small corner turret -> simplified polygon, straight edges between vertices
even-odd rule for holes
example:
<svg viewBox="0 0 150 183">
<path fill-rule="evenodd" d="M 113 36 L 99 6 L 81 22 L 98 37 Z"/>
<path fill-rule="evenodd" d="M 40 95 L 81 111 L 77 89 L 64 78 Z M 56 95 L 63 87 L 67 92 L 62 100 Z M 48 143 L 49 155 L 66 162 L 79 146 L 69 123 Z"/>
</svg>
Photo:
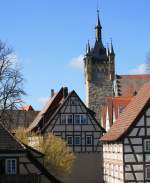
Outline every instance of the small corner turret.
<svg viewBox="0 0 150 183">
<path fill-rule="evenodd" d="M 110 74 L 110 79 L 113 81 L 115 78 L 115 54 L 113 46 L 112 39 L 111 40 L 110 45 L 108 59 L 109 57 L 109 62 L 110 72 L 109 70 Z"/>
<path fill-rule="evenodd" d="M 113 46 L 112 40 L 111 38 L 110 49 L 110 55 L 114 57 L 115 57 L 115 54 Z"/>
</svg>

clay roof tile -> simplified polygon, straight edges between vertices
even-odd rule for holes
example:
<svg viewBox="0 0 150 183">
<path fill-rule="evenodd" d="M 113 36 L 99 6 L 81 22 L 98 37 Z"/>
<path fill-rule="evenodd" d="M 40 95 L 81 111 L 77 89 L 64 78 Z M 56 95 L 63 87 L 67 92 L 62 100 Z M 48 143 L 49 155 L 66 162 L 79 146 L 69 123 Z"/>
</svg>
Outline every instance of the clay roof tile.
<svg viewBox="0 0 150 183">
<path fill-rule="evenodd" d="M 140 89 L 136 96 L 133 97 L 131 101 L 120 115 L 116 121 L 112 126 L 108 132 L 100 139 L 103 141 L 114 141 L 118 140 L 127 132 L 130 127 L 134 122 L 136 118 L 140 113 L 141 111 L 149 100 L 150 100 L 150 83 L 147 83 Z"/>
</svg>

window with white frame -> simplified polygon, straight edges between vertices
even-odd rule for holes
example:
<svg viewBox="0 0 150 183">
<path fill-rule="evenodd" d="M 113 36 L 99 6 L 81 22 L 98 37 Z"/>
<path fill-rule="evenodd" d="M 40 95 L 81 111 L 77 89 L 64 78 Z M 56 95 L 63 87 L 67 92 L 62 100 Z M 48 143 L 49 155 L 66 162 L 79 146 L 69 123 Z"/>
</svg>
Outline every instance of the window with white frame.
<svg viewBox="0 0 150 183">
<path fill-rule="evenodd" d="M 72 114 L 68 114 L 67 117 L 67 124 L 73 124 L 73 118 Z"/>
<path fill-rule="evenodd" d="M 114 166 L 115 165 L 111 164 L 111 175 L 113 178 L 115 171 L 114 170 Z"/>
<path fill-rule="evenodd" d="M 73 115 L 71 114 L 62 114 L 61 117 L 61 124 L 69 124 L 69 125 L 73 124 Z"/>
<path fill-rule="evenodd" d="M 75 114 L 74 119 L 74 124 L 87 124 L 87 116 L 84 114 Z"/>
<path fill-rule="evenodd" d="M 80 124 L 80 114 L 75 114 L 74 119 L 74 124 Z"/>
<path fill-rule="evenodd" d="M 81 116 L 81 124 L 87 124 L 87 116 L 83 114 Z"/>
<path fill-rule="evenodd" d="M 6 174 L 16 174 L 17 172 L 17 163 L 16 159 L 6 159 L 5 164 L 6 162 L 6 167 L 5 165 L 6 169 Z"/>
<path fill-rule="evenodd" d="M 81 145 L 81 136 L 74 136 L 74 144 L 77 145 Z"/>
<path fill-rule="evenodd" d="M 67 136 L 67 141 L 68 145 L 73 145 L 73 136 Z"/>
<path fill-rule="evenodd" d="M 86 138 L 86 145 L 92 145 L 93 141 L 92 143 L 93 140 L 93 137 L 91 135 L 87 135 Z"/>
<path fill-rule="evenodd" d="M 146 179 L 149 180 L 150 180 L 150 165 L 146 167 Z"/>
<path fill-rule="evenodd" d="M 66 124 L 67 120 L 67 118 L 66 114 L 62 114 L 61 117 L 61 124 Z"/>
<path fill-rule="evenodd" d="M 146 152 L 150 152 L 150 139 L 145 139 L 144 142 L 144 148 Z"/>
</svg>

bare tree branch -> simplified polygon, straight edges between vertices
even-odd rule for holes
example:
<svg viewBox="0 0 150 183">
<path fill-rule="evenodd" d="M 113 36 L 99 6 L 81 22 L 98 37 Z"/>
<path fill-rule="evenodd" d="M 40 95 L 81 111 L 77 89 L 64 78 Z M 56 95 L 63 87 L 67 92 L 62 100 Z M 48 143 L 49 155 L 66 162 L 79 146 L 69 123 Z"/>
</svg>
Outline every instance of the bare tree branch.
<svg viewBox="0 0 150 183">
<path fill-rule="evenodd" d="M 9 125 L 10 121 L 10 117 L 8 114 L 8 110 L 10 115 L 10 111 L 16 109 L 21 106 L 22 102 L 22 96 L 26 94 L 25 93 L 23 89 L 23 85 L 24 79 L 21 73 L 20 74 L 20 70 L 14 62 L 14 54 L 12 49 L 8 47 L 7 46 L 6 44 L 1 41 L 0 42 L 0 122 L 2 122 L 7 128 Z M 7 119 L 8 117 L 9 119 L 9 120 Z"/>
</svg>

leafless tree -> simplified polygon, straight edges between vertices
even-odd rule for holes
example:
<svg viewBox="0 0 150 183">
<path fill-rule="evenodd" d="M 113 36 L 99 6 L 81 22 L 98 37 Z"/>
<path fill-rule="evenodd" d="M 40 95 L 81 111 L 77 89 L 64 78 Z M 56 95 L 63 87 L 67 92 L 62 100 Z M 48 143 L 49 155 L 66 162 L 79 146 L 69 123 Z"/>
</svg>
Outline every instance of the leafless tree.
<svg viewBox="0 0 150 183">
<path fill-rule="evenodd" d="M 10 111 L 11 111 L 18 108 L 21 105 L 22 101 L 22 96 L 26 94 L 25 93 L 23 89 L 23 83 L 24 79 L 21 73 L 19 68 L 15 62 L 14 54 L 12 49 L 7 46 L 5 42 L 4 44 L 1 40 L 0 42 L 0 121 L 7 127 L 9 127 L 8 120 L 9 122 L 8 118 L 10 118 Z M 7 121 L 6 119 L 7 117 Z"/>
</svg>

